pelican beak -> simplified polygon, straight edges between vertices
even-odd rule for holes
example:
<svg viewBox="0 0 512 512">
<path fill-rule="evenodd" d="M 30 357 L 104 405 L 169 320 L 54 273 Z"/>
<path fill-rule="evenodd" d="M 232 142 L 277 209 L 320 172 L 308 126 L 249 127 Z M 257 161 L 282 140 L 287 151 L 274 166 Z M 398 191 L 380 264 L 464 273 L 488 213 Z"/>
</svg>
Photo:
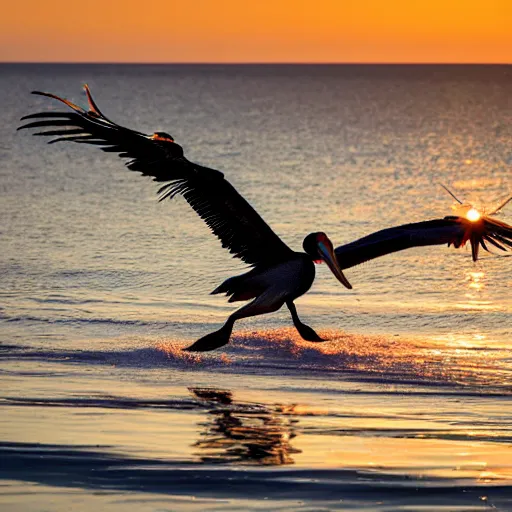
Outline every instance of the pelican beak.
<svg viewBox="0 0 512 512">
<path fill-rule="evenodd" d="M 344 275 L 337 261 L 333 248 L 332 244 L 328 238 L 324 240 L 318 241 L 318 249 L 323 259 L 329 267 L 332 272 L 339 281 L 348 289 L 352 289 L 352 285 L 350 283 Z"/>
</svg>

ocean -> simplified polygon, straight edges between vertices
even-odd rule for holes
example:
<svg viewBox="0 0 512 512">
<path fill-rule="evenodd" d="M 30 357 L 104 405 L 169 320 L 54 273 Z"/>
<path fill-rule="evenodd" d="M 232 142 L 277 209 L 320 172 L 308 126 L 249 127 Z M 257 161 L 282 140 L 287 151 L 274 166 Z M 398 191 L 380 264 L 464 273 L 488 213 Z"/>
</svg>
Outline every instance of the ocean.
<svg viewBox="0 0 512 512">
<path fill-rule="evenodd" d="M 158 202 L 156 183 L 125 168 L 120 158 L 86 145 L 63 143 L 47 146 L 43 138 L 16 131 L 22 115 L 61 107 L 54 100 L 29 94 L 33 90 L 52 92 L 85 106 L 82 84 L 88 83 L 99 107 L 113 121 L 146 133 L 167 131 L 182 145 L 189 160 L 220 170 L 292 249 L 301 250 L 303 238 L 312 231 L 325 231 L 337 246 L 387 227 L 451 215 L 455 202 L 440 185 L 445 184 L 458 198 L 488 211 L 512 194 L 512 67 L 503 66 L 179 65 L 105 65 L 1 64 L 0 69 L 0 223 L 0 508 L 4 511 L 128 510 L 133 511 L 273 510 L 442 511 L 512 510 L 512 259 L 498 250 L 473 263 L 470 250 L 440 246 L 414 249 L 390 255 L 344 271 L 354 290 L 344 289 L 323 264 L 310 291 L 296 302 L 300 317 L 330 341 L 312 344 L 298 338 L 287 310 L 237 322 L 230 345 L 205 355 L 180 350 L 220 326 L 237 306 L 210 292 L 228 277 L 244 272 L 247 266 L 231 257 L 182 198 Z M 499 218 L 512 224 L 512 203 Z"/>
</svg>

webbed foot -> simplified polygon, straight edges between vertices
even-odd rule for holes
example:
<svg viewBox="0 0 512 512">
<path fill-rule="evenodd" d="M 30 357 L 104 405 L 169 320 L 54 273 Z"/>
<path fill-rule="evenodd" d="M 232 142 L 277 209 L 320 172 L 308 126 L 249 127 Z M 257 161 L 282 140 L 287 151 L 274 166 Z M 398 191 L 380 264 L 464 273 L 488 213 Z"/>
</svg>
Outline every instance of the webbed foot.
<svg viewBox="0 0 512 512">
<path fill-rule="evenodd" d="M 302 338 L 307 341 L 314 342 L 320 342 L 327 341 L 319 336 L 312 328 L 305 324 L 299 319 L 296 308 L 292 300 L 287 301 L 287 305 L 290 311 L 294 325 Z"/>
<path fill-rule="evenodd" d="M 304 340 L 312 342 L 323 342 L 328 340 L 322 338 L 317 334 L 315 330 L 307 325 L 303 323 L 299 325 L 295 325 L 300 335 Z"/>
<path fill-rule="evenodd" d="M 183 349 L 184 351 L 195 352 L 202 352 L 211 351 L 226 345 L 229 341 L 232 329 L 232 326 L 228 325 L 222 326 L 222 328 L 203 337 L 198 340 L 190 346 Z"/>
</svg>

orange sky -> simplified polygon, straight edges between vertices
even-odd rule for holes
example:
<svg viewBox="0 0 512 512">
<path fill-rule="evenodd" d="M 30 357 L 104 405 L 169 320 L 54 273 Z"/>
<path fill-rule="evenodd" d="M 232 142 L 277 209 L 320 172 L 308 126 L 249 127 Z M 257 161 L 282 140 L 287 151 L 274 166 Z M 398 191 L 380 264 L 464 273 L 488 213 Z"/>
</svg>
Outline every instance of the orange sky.
<svg viewBox="0 0 512 512">
<path fill-rule="evenodd" d="M 512 63 L 512 0 L 250 0 L 183 0 L 179 2 L 171 0 L 88 0 L 84 1 L 58 0 L 21 0 L 4 4 L 0 21 L 0 61 L 131 62 L 475 62 Z"/>
</svg>

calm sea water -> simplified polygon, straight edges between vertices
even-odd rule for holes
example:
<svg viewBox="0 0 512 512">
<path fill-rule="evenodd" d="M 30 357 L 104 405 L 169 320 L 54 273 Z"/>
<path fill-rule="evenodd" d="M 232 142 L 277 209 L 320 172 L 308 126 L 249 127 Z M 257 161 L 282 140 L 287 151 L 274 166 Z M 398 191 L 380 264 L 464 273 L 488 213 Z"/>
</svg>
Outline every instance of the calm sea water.
<svg viewBox="0 0 512 512">
<path fill-rule="evenodd" d="M 121 159 L 89 147 L 68 144 L 44 145 L 45 141 L 15 130 L 22 115 L 55 107 L 49 99 L 28 95 L 31 90 L 50 91 L 84 105 L 81 85 L 88 82 L 101 109 L 116 122 L 149 133 L 160 130 L 171 133 L 192 160 L 221 170 L 281 237 L 297 251 L 307 233 L 323 229 L 337 246 L 382 228 L 451 214 L 453 201 L 438 184 L 445 183 L 461 199 L 490 209 L 512 193 L 512 68 L 451 66 L 236 66 L 0 65 L 0 172 L 1 238 L 0 265 L 0 465 L 2 510 L 113 510 L 488 510 L 512 510 L 512 258 L 486 254 L 474 265 L 469 250 L 437 247 L 406 251 L 345 271 L 355 290 L 344 290 L 323 265 L 310 292 L 296 302 L 302 319 L 333 340 L 320 345 L 299 341 L 286 311 L 237 323 L 231 345 L 210 355 L 190 356 L 179 349 L 220 326 L 233 308 L 221 297 L 208 294 L 224 279 L 245 269 L 228 255 L 183 199 L 157 203 L 155 183 L 125 170 Z M 512 206 L 501 217 L 512 223 Z"/>
</svg>

